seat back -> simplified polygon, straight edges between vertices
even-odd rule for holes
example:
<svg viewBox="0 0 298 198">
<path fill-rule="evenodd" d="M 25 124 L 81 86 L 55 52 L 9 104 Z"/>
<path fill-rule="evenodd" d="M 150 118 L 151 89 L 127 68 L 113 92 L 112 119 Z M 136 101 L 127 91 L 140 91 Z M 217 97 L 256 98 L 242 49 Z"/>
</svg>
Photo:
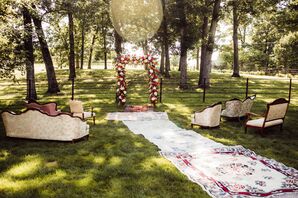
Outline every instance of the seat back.
<svg viewBox="0 0 298 198">
<path fill-rule="evenodd" d="M 26 104 L 27 109 L 36 109 L 48 114 L 49 115 L 56 115 L 60 113 L 58 112 L 57 111 L 57 103 L 53 102 L 45 103 L 46 104 L 41 104 L 37 102 L 31 102 Z"/>
<path fill-rule="evenodd" d="M 249 111 L 250 113 L 254 100 L 256 97 L 254 94 L 253 96 L 247 97 L 242 103 L 241 109 L 239 115 L 239 117 L 245 116 Z"/>
<path fill-rule="evenodd" d="M 218 103 L 206 109 L 208 112 L 209 126 L 213 127 L 215 126 L 219 126 L 220 122 L 220 118 L 222 107 L 222 103 Z"/>
<path fill-rule="evenodd" d="M 280 98 L 267 105 L 267 110 L 265 118 L 266 123 L 268 121 L 269 121 L 281 119 L 284 119 L 288 108 L 289 103 L 290 102 L 283 98 Z"/>
<path fill-rule="evenodd" d="M 71 100 L 69 101 L 70 111 L 72 113 L 82 113 L 84 112 L 83 107 L 83 103 L 81 101 L 75 100 Z"/>
<path fill-rule="evenodd" d="M 242 102 L 238 99 L 231 99 L 233 100 L 226 101 L 225 106 L 225 115 L 229 117 L 239 117 L 239 115 L 241 111 Z"/>
</svg>

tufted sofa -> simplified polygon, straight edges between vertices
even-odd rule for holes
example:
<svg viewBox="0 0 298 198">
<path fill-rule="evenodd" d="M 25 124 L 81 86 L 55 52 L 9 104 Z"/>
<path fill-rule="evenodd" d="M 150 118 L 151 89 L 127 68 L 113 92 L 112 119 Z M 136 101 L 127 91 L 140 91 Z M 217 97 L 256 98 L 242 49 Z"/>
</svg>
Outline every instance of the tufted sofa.
<svg viewBox="0 0 298 198">
<path fill-rule="evenodd" d="M 88 136 L 89 132 L 89 125 L 79 117 L 72 117 L 70 114 L 60 113 L 56 115 L 49 115 L 41 110 L 33 109 L 27 109 L 27 110 L 19 114 L 7 111 L 2 112 L 1 114 L 6 132 L 6 136 L 10 137 L 21 138 L 36 139 L 47 140 L 68 141 L 72 141 Z"/>
</svg>

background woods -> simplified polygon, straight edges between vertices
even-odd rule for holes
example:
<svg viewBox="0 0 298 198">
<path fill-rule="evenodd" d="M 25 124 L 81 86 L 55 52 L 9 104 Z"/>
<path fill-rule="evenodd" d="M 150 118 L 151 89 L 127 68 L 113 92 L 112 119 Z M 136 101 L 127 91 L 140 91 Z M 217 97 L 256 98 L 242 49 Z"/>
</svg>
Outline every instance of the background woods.
<svg viewBox="0 0 298 198">
<path fill-rule="evenodd" d="M 225 0 L 162 0 L 163 10 L 163 21 L 156 35 L 144 43 L 138 43 L 133 47 L 127 48 L 127 41 L 119 36 L 113 27 L 109 15 L 109 1 L 103 0 L 62 1 L 36 0 L 16 1 L 12 0 L 2 0 L 0 4 L 0 57 L 1 63 L 0 76 L 13 78 L 16 69 L 27 73 L 28 88 L 33 92 L 26 97 L 36 99 L 34 80 L 34 63 L 44 63 L 48 84 L 47 93 L 56 93 L 60 91 L 54 69 L 69 67 L 69 79 L 74 79 L 76 75 L 75 69 L 91 69 L 103 63 L 103 69 L 112 68 L 111 61 L 122 53 L 134 53 L 133 49 L 143 48 L 150 53 L 160 56 L 160 73 L 169 79 L 171 70 L 180 70 L 179 86 L 183 89 L 188 89 L 187 70 L 199 69 L 198 87 L 209 87 L 211 68 L 232 70 L 232 76 L 239 77 L 242 71 L 262 71 L 268 73 L 298 69 L 297 62 L 297 40 L 298 36 L 297 27 L 297 9 L 298 5 L 297 1 L 285 0 L 258 0 L 254 1 L 248 0 L 243 1 Z"/>
</svg>

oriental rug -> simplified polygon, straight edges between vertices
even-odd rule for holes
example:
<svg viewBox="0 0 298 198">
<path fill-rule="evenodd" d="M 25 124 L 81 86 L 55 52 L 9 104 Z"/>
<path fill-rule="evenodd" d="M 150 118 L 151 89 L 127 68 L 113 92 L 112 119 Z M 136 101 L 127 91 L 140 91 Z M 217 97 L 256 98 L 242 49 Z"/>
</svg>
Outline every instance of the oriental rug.
<svg viewBox="0 0 298 198">
<path fill-rule="evenodd" d="M 204 137 L 193 131 L 180 128 L 170 121 L 166 113 L 156 112 L 140 112 L 126 114 L 120 113 L 110 113 L 107 118 L 113 120 L 118 119 L 122 121 L 133 133 L 142 135 L 151 142 L 159 147 L 161 155 L 170 161 L 184 174 L 192 181 L 200 185 L 211 197 L 222 198 L 238 198 L 242 197 L 246 198 L 261 197 L 279 198 L 298 198 L 298 171 L 274 160 L 263 157 L 256 154 L 252 151 L 241 146 L 226 146 Z"/>
</svg>

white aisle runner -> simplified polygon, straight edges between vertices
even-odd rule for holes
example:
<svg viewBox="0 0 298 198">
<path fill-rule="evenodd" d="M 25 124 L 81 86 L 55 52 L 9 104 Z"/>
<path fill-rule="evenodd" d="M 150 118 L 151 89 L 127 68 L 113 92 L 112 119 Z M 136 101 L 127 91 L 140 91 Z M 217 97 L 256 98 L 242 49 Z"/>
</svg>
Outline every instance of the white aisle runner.
<svg viewBox="0 0 298 198">
<path fill-rule="evenodd" d="M 204 137 L 193 131 L 179 128 L 172 122 L 168 118 L 167 113 L 157 112 L 131 112 L 127 113 L 118 112 L 114 113 L 109 113 L 107 119 L 110 120 L 121 120 L 133 133 L 142 135 L 151 142 L 159 147 L 161 155 L 169 160 L 183 173 L 192 181 L 202 186 L 210 196 L 219 198 L 226 197 L 293 197 L 298 198 L 298 171 L 275 161 L 257 155 L 253 152 L 240 146 L 226 146 Z"/>
</svg>

